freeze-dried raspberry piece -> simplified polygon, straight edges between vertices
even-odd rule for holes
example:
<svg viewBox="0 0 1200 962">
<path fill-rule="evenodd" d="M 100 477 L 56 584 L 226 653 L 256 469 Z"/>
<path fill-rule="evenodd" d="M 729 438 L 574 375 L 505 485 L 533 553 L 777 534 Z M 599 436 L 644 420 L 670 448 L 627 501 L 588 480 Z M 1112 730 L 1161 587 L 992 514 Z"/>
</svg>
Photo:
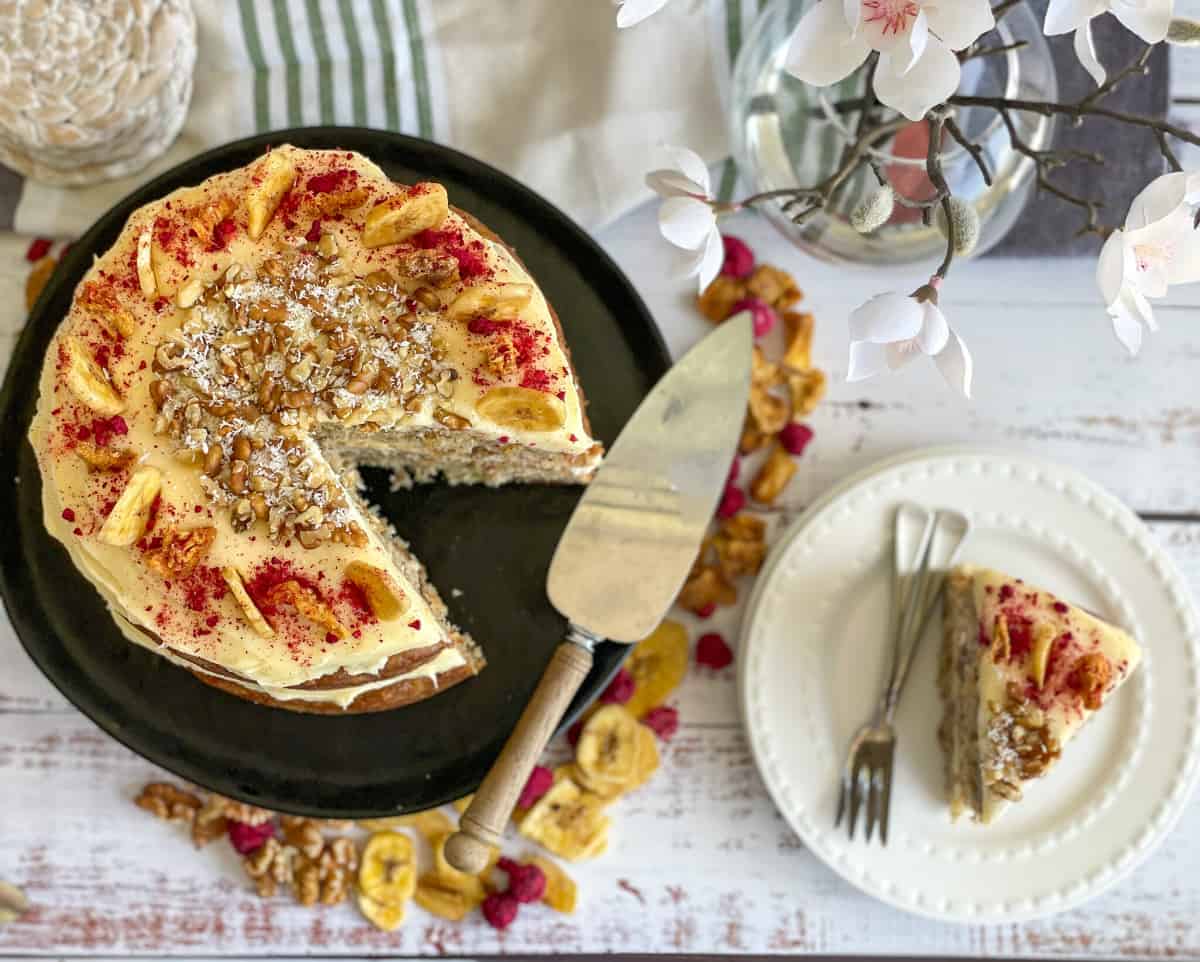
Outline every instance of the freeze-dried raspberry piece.
<svg viewBox="0 0 1200 962">
<path fill-rule="evenodd" d="M 698 664 L 715 669 L 720 669 L 729 665 L 733 659 L 733 653 L 721 635 L 717 633 L 707 633 L 698 639 L 696 651 L 696 660 Z"/>
<path fill-rule="evenodd" d="M 272 821 L 254 825 L 230 819 L 227 825 L 227 833 L 231 844 L 239 854 L 246 855 L 256 851 L 264 845 L 267 840 L 275 836 L 275 827 Z"/>
<path fill-rule="evenodd" d="M 482 912 L 488 924 L 497 929 L 502 931 L 508 928 L 517 917 L 519 906 L 517 899 L 512 895 L 506 892 L 489 894 L 482 904 Z"/>
<path fill-rule="evenodd" d="M 518 802 L 518 807 L 527 809 L 531 807 L 549 790 L 553 783 L 553 774 L 549 768 L 539 765 L 533 769 L 523 789 Z"/>
<path fill-rule="evenodd" d="M 515 864 L 507 870 L 509 881 L 508 891 L 519 903 L 533 903 L 541 900 L 546 891 L 547 879 L 541 868 L 531 864 Z"/>
<path fill-rule="evenodd" d="M 785 450 L 790 454 L 796 456 L 802 455 L 805 449 L 814 436 L 812 429 L 806 425 L 792 422 L 784 427 L 778 434 L 779 441 Z"/>
<path fill-rule="evenodd" d="M 745 493 L 739 488 L 732 484 L 728 484 L 725 490 L 717 509 L 717 517 L 723 519 L 730 518 L 737 514 L 744 507 L 746 499 Z"/>
<path fill-rule="evenodd" d="M 720 273 L 724 275 L 740 279 L 749 277 L 753 271 L 755 262 L 755 257 L 750 247 L 740 238 L 730 235 L 723 235 L 724 259 Z"/>
<path fill-rule="evenodd" d="M 652 709 L 643 716 L 641 720 L 643 724 L 650 728 L 661 740 L 668 740 L 677 732 L 679 723 L 677 708 L 666 706 L 659 706 Z"/>
<path fill-rule="evenodd" d="M 622 667 L 614 677 L 607 688 L 601 695 L 599 700 L 603 703 L 610 704 L 626 704 L 633 695 L 636 685 L 634 678 L 627 668 Z"/>
</svg>

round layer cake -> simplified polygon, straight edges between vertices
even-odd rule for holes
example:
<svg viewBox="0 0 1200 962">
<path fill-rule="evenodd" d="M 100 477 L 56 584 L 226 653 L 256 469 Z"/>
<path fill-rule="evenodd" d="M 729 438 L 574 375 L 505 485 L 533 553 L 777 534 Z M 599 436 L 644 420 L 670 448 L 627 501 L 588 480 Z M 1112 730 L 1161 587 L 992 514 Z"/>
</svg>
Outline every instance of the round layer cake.
<svg viewBox="0 0 1200 962">
<path fill-rule="evenodd" d="M 480 223 L 453 208 L 439 184 L 397 185 L 360 154 L 275 148 L 253 164 L 172 194 L 133 213 L 116 243 L 89 269 L 47 354 L 30 438 L 42 471 L 45 524 L 105 600 L 125 636 L 236 696 L 295 710 L 338 713 L 388 709 L 427 697 L 480 671 L 485 659 L 474 641 L 455 628 L 419 561 L 357 494 L 357 464 L 389 467 L 400 485 L 442 477 L 451 483 L 585 482 L 600 461 L 601 448 L 590 436 L 582 394 L 555 313 L 516 255 Z"/>
</svg>

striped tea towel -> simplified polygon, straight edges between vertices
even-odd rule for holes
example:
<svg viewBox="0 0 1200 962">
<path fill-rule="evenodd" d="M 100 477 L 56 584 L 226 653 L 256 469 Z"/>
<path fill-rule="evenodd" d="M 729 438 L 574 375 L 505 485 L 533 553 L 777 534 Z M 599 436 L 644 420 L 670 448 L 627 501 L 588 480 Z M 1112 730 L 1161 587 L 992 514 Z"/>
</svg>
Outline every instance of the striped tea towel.
<svg viewBox="0 0 1200 962">
<path fill-rule="evenodd" d="M 50 188 L 23 181 L 0 168 L 0 229 L 61 238 L 78 235 L 108 207 L 146 179 L 203 149 L 257 132 L 307 125 L 346 124 L 384 128 L 431 138 L 468 152 L 509 172 L 565 209 L 587 227 L 598 227 L 648 196 L 642 177 L 657 164 L 656 149 L 662 142 L 686 144 L 714 163 L 729 154 L 723 88 L 741 40 L 765 0 L 677 0 L 634 29 L 617 31 L 612 0 L 277 0 L 196 0 L 199 34 L 194 97 L 183 132 L 168 154 L 135 176 L 85 189 Z"/>
</svg>

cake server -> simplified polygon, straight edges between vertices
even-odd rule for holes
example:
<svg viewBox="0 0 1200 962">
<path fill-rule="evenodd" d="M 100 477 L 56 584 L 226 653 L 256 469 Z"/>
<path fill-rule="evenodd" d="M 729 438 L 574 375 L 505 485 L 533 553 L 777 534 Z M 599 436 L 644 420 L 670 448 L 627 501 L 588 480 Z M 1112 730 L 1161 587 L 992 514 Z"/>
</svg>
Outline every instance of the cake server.
<svg viewBox="0 0 1200 962">
<path fill-rule="evenodd" d="M 749 391 L 753 337 L 749 312 L 744 312 L 720 325 L 671 369 L 647 395 L 615 441 L 568 522 L 550 566 L 546 593 L 554 607 L 568 619 L 566 639 L 558 648 L 516 726 L 461 819 L 459 831 L 446 844 L 447 859 L 458 869 L 478 874 L 486 865 L 490 847 L 498 844 L 524 784 L 592 665 L 594 645 L 604 640 L 630 645 L 648 635 L 666 614 L 684 582 L 724 489 L 744 420 Z"/>
</svg>

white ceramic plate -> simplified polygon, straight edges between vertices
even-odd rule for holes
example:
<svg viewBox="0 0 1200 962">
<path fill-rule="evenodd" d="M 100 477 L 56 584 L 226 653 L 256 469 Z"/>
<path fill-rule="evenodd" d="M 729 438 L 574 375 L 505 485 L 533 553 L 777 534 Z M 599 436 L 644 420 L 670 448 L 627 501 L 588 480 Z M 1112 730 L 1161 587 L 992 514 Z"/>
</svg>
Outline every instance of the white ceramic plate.
<svg viewBox="0 0 1200 962">
<path fill-rule="evenodd" d="M 1184 580 L 1143 523 L 1119 501 L 1076 472 L 1020 456 L 943 448 L 876 465 L 827 494 L 787 531 L 756 587 L 744 620 L 739 679 L 744 716 L 756 762 L 779 809 L 809 848 L 854 886 L 901 909 L 949 921 L 1016 921 L 1063 911 L 1092 897 L 1133 869 L 1171 831 L 1200 772 L 1200 625 Z M 894 506 L 903 499 L 963 511 L 975 525 L 962 560 L 999 568 L 1089 608 L 1129 630 L 1142 642 L 1147 656 L 1137 672 L 1065 750 L 1061 763 L 991 826 L 950 822 L 942 793 L 942 755 L 935 736 L 941 708 L 935 682 L 941 630 L 934 624 L 924 638 L 897 715 L 899 738 L 893 789 L 889 845 L 850 840 L 833 826 L 839 770 L 848 741 L 878 699 L 889 644 L 890 525 Z"/>
</svg>

